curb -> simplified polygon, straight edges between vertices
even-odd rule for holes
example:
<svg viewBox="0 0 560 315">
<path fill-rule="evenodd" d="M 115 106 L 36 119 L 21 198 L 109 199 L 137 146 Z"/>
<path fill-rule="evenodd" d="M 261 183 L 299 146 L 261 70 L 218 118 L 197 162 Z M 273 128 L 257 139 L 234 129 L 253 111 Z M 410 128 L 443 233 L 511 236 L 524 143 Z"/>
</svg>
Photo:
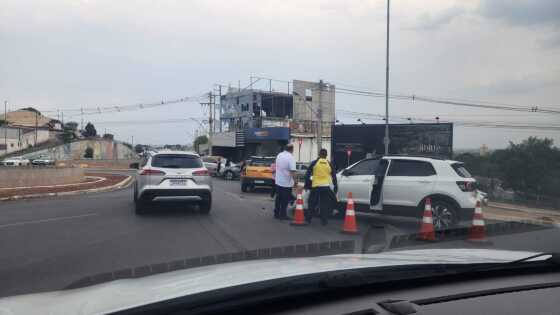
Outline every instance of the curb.
<svg viewBox="0 0 560 315">
<path fill-rule="evenodd" d="M 111 186 L 96 188 L 80 190 L 66 192 L 52 193 L 33 194 L 27 195 L 19 195 L 1 198 L 0 197 L 0 201 L 8 201 L 19 200 L 40 198 L 49 197 L 66 196 L 95 193 L 112 191 L 117 190 L 128 187 L 133 181 L 133 177 L 128 175 L 125 179 L 118 183 Z"/>
</svg>

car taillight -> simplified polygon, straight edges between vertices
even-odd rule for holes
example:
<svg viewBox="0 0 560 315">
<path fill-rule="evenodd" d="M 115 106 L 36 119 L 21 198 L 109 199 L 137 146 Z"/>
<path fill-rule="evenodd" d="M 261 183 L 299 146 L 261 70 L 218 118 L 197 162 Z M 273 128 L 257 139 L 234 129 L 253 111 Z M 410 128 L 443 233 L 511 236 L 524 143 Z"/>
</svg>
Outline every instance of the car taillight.
<svg viewBox="0 0 560 315">
<path fill-rule="evenodd" d="M 199 171 L 195 171 L 191 174 L 194 176 L 209 176 L 209 174 L 208 170 L 197 170 Z"/>
<path fill-rule="evenodd" d="M 140 172 L 140 175 L 165 175 L 165 172 L 159 170 L 149 169 L 145 169 Z"/>
<path fill-rule="evenodd" d="M 462 181 L 458 181 L 456 182 L 461 191 L 466 192 L 471 192 L 475 190 L 475 186 L 473 182 Z"/>
</svg>

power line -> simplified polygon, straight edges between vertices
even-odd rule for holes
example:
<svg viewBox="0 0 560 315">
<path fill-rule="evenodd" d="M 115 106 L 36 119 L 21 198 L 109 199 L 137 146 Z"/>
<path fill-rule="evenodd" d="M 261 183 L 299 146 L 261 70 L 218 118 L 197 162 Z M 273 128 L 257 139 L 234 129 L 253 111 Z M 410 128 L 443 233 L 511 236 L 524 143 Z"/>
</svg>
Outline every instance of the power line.
<svg viewBox="0 0 560 315">
<path fill-rule="evenodd" d="M 491 122 L 469 121 L 439 121 L 442 123 L 452 123 L 457 126 L 468 127 L 481 127 L 492 128 L 513 129 L 530 130 L 553 131 L 560 131 L 560 125 L 546 125 L 524 124 L 516 124 L 505 122 Z M 383 119 L 384 115 L 343 110 L 336 110 L 340 113 L 355 117 L 364 118 L 364 116 L 369 117 L 374 117 L 374 119 Z M 409 117 L 412 121 L 416 121 L 429 122 L 434 123 L 434 119 L 426 119 L 411 117 L 394 115 L 393 118 L 406 121 L 409 121 Z"/>
</svg>

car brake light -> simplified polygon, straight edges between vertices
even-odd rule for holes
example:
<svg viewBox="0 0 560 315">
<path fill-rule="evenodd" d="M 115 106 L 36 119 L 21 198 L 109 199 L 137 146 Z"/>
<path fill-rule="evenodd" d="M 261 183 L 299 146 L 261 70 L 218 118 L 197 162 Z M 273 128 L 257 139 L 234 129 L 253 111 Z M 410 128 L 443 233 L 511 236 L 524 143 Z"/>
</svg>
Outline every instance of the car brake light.
<svg viewBox="0 0 560 315">
<path fill-rule="evenodd" d="M 165 172 L 159 170 L 149 169 L 145 169 L 140 172 L 140 175 L 165 175 Z"/>
<path fill-rule="evenodd" d="M 195 171 L 191 174 L 193 174 L 193 176 L 209 176 L 209 174 L 208 170 L 197 170 L 199 171 Z"/>
<path fill-rule="evenodd" d="M 461 190 L 461 191 L 466 192 L 470 192 L 475 190 L 475 186 L 473 182 L 462 181 L 458 181 L 456 182 L 458 186 Z"/>
</svg>

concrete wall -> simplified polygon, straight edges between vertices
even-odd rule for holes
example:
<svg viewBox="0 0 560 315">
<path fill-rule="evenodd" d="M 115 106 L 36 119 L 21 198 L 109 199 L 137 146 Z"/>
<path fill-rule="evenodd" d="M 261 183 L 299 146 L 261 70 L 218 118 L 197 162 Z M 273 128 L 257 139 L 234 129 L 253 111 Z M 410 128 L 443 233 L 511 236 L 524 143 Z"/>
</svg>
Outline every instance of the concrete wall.
<svg viewBox="0 0 560 315">
<path fill-rule="evenodd" d="M 322 93 L 319 93 L 319 83 L 299 80 L 293 80 L 293 86 L 294 92 L 301 96 L 299 97 L 294 97 L 294 111 L 293 120 L 309 120 L 316 121 L 317 119 L 313 111 L 317 112 L 319 105 L 319 96 L 321 95 L 323 117 L 323 121 L 335 122 L 335 86 L 331 84 L 325 83 L 323 88 Z M 308 105 L 306 105 L 305 96 L 311 96 L 311 101 L 307 101 Z"/>
<path fill-rule="evenodd" d="M 292 134 L 291 141 L 294 145 L 294 156 L 297 162 L 302 162 L 306 163 L 310 162 L 314 160 L 318 157 L 317 144 L 316 137 L 309 137 L 293 135 Z M 323 137 L 322 142 L 322 148 L 326 149 L 330 155 L 331 141 L 331 137 Z M 299 144 L 299 139 L 302 139 L 301 147 Z M 332 161 L 332 157 L 329 156 L 328 159 Z"/>
<path fill-rule="evenodd" d="M 13 167 L 15 168 L 2 167 L 0 170 L 0 188 L 15 187 L 20 187 L 63 184 L 74 183 L 82 181 L 84 176 L 84 170 L 80 168 L 37 168 Z"/>
<path fill-rule="evenodd" d="M 50 133 L 48 129 L 43 128 L 37 130 L 37 141 L 35 141 L 35 131 L 29 128 L 7 127 L 9 128 L 0 127 L 0 155 L 3 155 L 7 153 L 11 153 L 23 150 L 41 143 L 45 142 L 49 139 Z M 6 132 L 7 141 L 7 152 L 5 151 L 4 140 L 4 132 Z"/>
<path fill-rule="evenodd" d="M 71 166 L 83 169 L 124 169 L 129 169 L 129 166 L 131 163 L 140 162 L 140 160 L 129 159 L 123 160 L 101 160 L 83 159 L 78 160 L 58 160 L 56 163 L 57 166 L 62 167 L 67 167 Z"/>
<path fill-rule="evenodd" d="M 113 159 L 117 160 L 126 159 L 133 159 L 138 156 L 128 147 L 117 141 L 100 139 L 89 139 L 65 144 L 51 148 L 34 152 L 24 155 L 26 157 L 34 157 L 40 155 L 48 156 L 56 160 L 76 160 L 83 159 L 84 157 L 85 150 L 89 147 L 93 149 L 93 159 L 100 160 L 109 160 Z"/>
</svg>

